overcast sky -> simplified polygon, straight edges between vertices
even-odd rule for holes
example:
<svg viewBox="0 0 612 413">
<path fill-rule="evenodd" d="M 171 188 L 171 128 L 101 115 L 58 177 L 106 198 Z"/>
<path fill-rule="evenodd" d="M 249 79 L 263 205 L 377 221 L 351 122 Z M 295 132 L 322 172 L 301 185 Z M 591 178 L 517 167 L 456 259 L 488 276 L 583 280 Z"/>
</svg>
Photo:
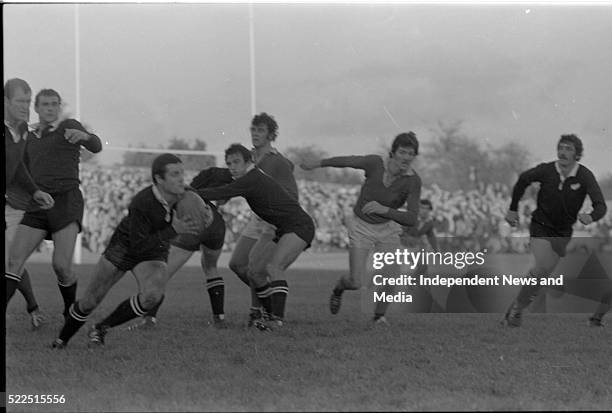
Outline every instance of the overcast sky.
<svg viewBox="0 0 612 413">
<path fill-rule="evenodd" d="M 401 131 L 414 130 L 423 142 L 431 141 L 437 123 L 463 121 L 463 132 L 495 147 L 514 139 L 531 149 L 534 162 L 553 159 L 560 134 L 577 133 L 585 143 L 584 163 L 599 177 L 612 171 L 612 6 L 524 5 L 422 5 L 406 4 L 316 5 L 278 4 L 253 6 L 255 66 L 250 61 L 249 6 L 238 4 L 90 4 L 79 6 L 80 119 L 112 146 L 165 144 L 171 136 L 206 140 L 211 151 L 221 151 L 234 141 L 250 144 L 248 129 L 251 116 L 251 67 L 255 71 L 256 111 L 272 113 L 280 124 L 278 148 L 314 144 L 334 155 L 375 153 Z M 4 78 L 23 77 L 35 91 L 49 87 L 59 90 L 71 111 L 75 111 L 75 5 L 4 5 Z"/>
</svg>

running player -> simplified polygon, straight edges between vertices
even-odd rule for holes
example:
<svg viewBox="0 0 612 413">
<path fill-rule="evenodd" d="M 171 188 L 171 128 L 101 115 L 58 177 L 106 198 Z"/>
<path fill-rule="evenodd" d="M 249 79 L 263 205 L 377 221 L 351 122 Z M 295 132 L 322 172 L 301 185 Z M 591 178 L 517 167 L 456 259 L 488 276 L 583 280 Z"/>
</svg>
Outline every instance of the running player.
<svg viewBox="0 0 612 413">
<path fill-rule="evenodd" d="M 21 292 L 25 299 L 32 327 L 36 329 L 42 325 L 44 318 L 34 295 L 29 275 L 25 267 L 20 278 L 6 272 L 8 265 L 9 247 L 13 241 L 17 228 L 23 217 L 25 210 L 39 208 L 47 209 L 53 207 L 54 201 L 50 194 L 41 191 L 32 179 L 23 161 L 28 129 L 27 123 L 29 116 L 31 97 L 31 89 L 27 82 L 18 78 L 8 79 L 4 86 L 4 118 L 6 191 L 5 197 L 5 282 L 7 293 L 5 306 L 16 289 Z"/>
<path fill-rule="evenodd" d="M 259 266 L 248 270 L 248 280 L 255 288 L 256 295 L 269 315 L 270 320 L 264 320 L 263 313 L 253 320 L 253 325 L 262 330 L 268 330 L 282 325 L 288 288 L 284 272 L 297 258 L 303 250 L 309 247 L 314 237 L 314 224 L 310 216 L 302 209 L 297 200 L 277 182 L 253 164 L 250 151 L 241 144 L 233 144 L 225 152 L 226 163 L 234 179 L 232 183 L 220 187 L 203 189 L 198 191 L 203 198 L 211 200 L 226 199 L 237 196 L 244 197 L 254 214 L 269 224 L 274 225 L 276 229 L 272 241 L 268 246 L 268 251 Z"/>
<path fill-rule="evenodd" d="M 183 164 L 179 158 L 171 154 L 163 154 L 154 159 L 152 166 L 152 184 L 136 194 L 129 205 L 128 214 L 118 225 L 94 270 L 93 278 L 82 296 L 70 308 L 64 325 L 57 338 L 52 344 L 52 348 L 64 348 L 72 336 L 78 331 L 115 283 L 121 279 L 126 272 L 132 271 L 138 282 L 139 293 L 123 301 L 110 315 L 100 322 L 95 324 L 89 333 L 90 345 L 103 345 L 108 329 L 124 323 L 134 318 L 143 316 L 161 301 L 169 275 L 167 271 L 167 260 L 170 246 L 169 240 L 181 233 L 199 234 L 198 224 L 189 218 L 179 219 L 172 209 L 185 191 Z"/>
<path fill-rule="evenodd" d="M 557 160 L 539 165 L 522 173 L 514 187 L 510 206 L 505 219 L 513 227 L 519 224 L 518 204 L 526 189 L 533 182 L 540 182 L 540 187 L 537 197 L 537 207 L 532 216 L 530 227 L 530 246 L 535 259 L 535 265 L 529 272 L 529 276 L 538 279 L 549 276 L 559 261 L 566 254 L 566 247 L 572 237 L 572 227 L 577 219 L 583 224 L 587 225 L 602 218 L 605 214 L 607 209 L 601 190 L 592 172 L 584 166 L 578 163 L 583 153 L 583 143 L 575 134 L 562 135 L 557 145 Z M 502 323 L 511 327 L 519 327 L 522 322 L 522 312 L 536 297 L 541 287 L 524 285 L 521 289 L 517 297 L 509 306 Z M 589 214 L 578 214 L 587 194 L 591 200 L 593 211 Z"/>
<path fill-rule="evenodd" d="M 253 147 L 252 154 L 253 160 L 257 167 L 279 183 L 297 202 L 298 198 L 297 184 L 293 174 L 294 165 L 271 145 L 278 136 L 278 124 L 273 117 L 264 112 L 254 116 L 251 122 L 250 131 Z M 257 216 L 257 214 L 252 214 L 248 223 L 242 232 L 237 242 L 229 262 L 229 267 L 245 283 L 249 285 L 249 272 L 259 272 L 263 271 L 273 249 L 273 241 L 276 229 L 273 225 Z M 255 287 L 251 285 L 251 306 L 248 325 L 252 326 L 254 321 L 266 316 L 262 311 L 262 305 L 255 291 Z"/>
<path fill-rule="evenodd" d="M 225 222 L 216 205 L 204 199 L 211 210 L 213 215 L 213 222 L 200 234 L 198 243 L 192 243 L 182 237 L 176 237 L 171 240 L 168 261 L 168 273 L 171 278 L 191 257 L 195 251 L 201 250 L 201 264 L 206 280 L 206 284 L 213 314 L 213 325 L 217 328 L 223 329 L 227 328 L 224 313 L 224 297 L 225 287 L 223 279 L 218 273 L 217 264 L 224 243 L 226 228 Z M 201 171 L 191 182 L 190 187 L 195 190 L 223 185 L 232 181 L 231 174 L 227 168 L 217 168 L 213 167 Z M 141 328 L 153 328 L 157 323 L 157 313 L 163 301 L 163 295 L 161 301 L 147 313 L 139 323 L 130 326 L 130 330 Z"/>
<path fill-rule="evenodd" d="M 359 290 L 365 277 L 368 259 L 373 250 L 377 252 L 395 252 L 400 246 L 401 225 L 412 226 L 417 224 L 421 186 L 421 179 L 411 167 L 412 162 L 418 154 L 419 143 L 414 132 L 400 133 L 394 140 L 387 159 L 377 155 L 334 157 L 320 160 L 312 159 L 302 162 L 301 167 L 307 171 L 319 167 L 350 167 L 365 170 L 365 179 L 354 210 L 354 217 L 348 224 L 350 245 L 349 250 L 349 275 L 339 279 L 330 298 L 330 312 L 337 315 L 341 305 L 342 294 L 346 290 Z M 389 303 L 380 301 L 375 304 L 374 324 L 388 324 L 385 315 Z M 392 292 L 391 288 L 387 286 L 384 292 Z M 406 211 L 399 210 L 405 203 Z"/>
</svg>

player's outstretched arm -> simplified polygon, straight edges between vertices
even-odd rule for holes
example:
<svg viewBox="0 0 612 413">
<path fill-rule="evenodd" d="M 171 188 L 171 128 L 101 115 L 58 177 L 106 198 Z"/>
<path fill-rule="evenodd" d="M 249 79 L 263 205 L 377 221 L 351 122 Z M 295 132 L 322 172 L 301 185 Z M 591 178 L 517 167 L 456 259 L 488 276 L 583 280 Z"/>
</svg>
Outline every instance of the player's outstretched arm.
<svg viewBox="0 0 612 413">
<path fill-rule="evenodd" d="M 220 200 L 224 200 L 238 196 L 246 196 L 252 191 L 257 189 L 257 183 L 252 180 L 248 175 L 245 175 L 228 184 L 212 188 L 204 188 L 197 190 L 198 195 L 207 200 L 211 201 Z"/>
</svg>

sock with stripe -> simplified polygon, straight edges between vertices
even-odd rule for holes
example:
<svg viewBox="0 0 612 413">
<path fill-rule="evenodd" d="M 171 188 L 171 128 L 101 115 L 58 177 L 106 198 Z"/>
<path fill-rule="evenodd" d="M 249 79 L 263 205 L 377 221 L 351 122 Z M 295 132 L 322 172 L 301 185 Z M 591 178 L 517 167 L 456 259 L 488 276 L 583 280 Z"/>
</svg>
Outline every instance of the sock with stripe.
<svg viewBox="0 0 612 413">
<path fill-rule="evenodd" d="M 255 289 L 257 296 L 263 307 L 265 312 L 272 314 L 271 300 L 270 296 L 272 292 L 270 287 L 270 283 L 267 283 L 263 286 Z"/>
<path fill-rule="evenodd" d="M 86 321 L 89 314 L 80 310 L 78 303 L 79 302 L 75 302 L 69 309 L 66 316 L 64 325 L 58 337 L 66 344 L 70 338 L 73 337 Z"/>
<path fill-rule="evenodd" d="M 39 308 L 38 304 L 34 295 L 29 274 L 26 268 L 22 274 L 21 281 L 18 285 L 17 288 L 23 296 L 26 301 L 27 307 L 27 312 L 31 313 Z"/>
<path fill-rule="evenodd" d="M 223 320 L 224 312 L 224 289 L 225 291 L 224 281 L 222 277 L 218 277 L 214 278 L 208 279 L 206 285 L 210 300 L 213 315 Z"/>
<path fill-rule="evenodd" d="M 19 275 L 5 271 L 5 284 L 6 290 L 5 311 L 6 314 L 6 309 L 10 300 L 14 294 L 21 280 L 21 278 Z"/>
<path fill-rule="evenodd" d="M 116 309 L 106 318 L 95 326 L 98 329 L 102 328 L 106 329 L 111 328 L 124 323 L 135 318 L 144 316 L 148 312 L 142 308 L 142 307 L 136 294 L 118 305 Z"/>
<path fill-rule="evenodd" d="M 165 295 L 162 295 L 162 296 L 159 302 L 151 309 L 147 312 L 146 316 L 156 317 L 159 309 L 164 301 Z"/>
<path fill-rule="evenodd" d="M 70 285 L 65 285 L 58 282 L 58 286 L 64 302 L 64 310 L 63 314 L 65 318 L 68 313 L 70 308 L 76 300 L 77 283 L 76 281 Z"/>
<path fill-rule="evenodd" d="M 278 319 L 282 320 L 284 317 L 286 301 L 288 293 L 288 283 L 284 280 L 275 280 L 270 283 L 271 292 L 270 297 L 272 314 Z"/>
</svg>

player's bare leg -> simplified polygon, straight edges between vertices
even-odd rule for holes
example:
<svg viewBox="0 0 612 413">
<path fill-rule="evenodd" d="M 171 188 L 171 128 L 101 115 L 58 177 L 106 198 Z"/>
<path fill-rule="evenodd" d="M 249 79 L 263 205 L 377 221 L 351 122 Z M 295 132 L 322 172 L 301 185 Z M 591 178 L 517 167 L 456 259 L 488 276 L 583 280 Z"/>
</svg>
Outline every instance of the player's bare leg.
<svg viewBox="0 0 612 413">
<path fill-rule="evenodd" d="M 523 286 L 520 291 L 517 297 L 511 304 L 504 317 L 503 323 L 511 327 L 519 327 L 522 322 L 522 312 L 534 299 L 537 295 L 541 287 L 539 283 L 540 278 L 549 276 L 559 261 L 560 257 L 552 248 L 551 243 L 545 239 L 532 237 L 530 241 L 532 254 L 535 256 L 535 265 L 529 272 L 529 277 L 538 278 L 538 285 L 532 286 Z"/>
<path fill-rule="evenodd" d="M 172 245 L 170 247 L 167 266 L 168 277 L 168 281 L 180 270 L 191 257 L 194 252 Z M 157 324 L 157 313 L 163 302 L 165 297 L 163 295 L 159 302 L 152 308 L 143 317 L 127 327 L 126 330 L 133 331 L 140 329 L 147 329 L 154 328 Z"/>
<path fill-rule="evenodd" d="M 78 225 L 75 221 L 52 235 L 54 246 L 52 259 L 52 263 L 58 282 L 58 286 L 64 302 L 64 310 L 63 314 L 66 318 L 69 309 L 76 299 L 77 281 L 77 277 L 72 268 L 72 261 L 78 233 Z"/>
<path fill-rule="evenodd" d="M 332 314 L 336 314 L 339 312 L 341 305 L 342 295 L 345 290 L 360 290 L 367 275 L 367 265 L 371 250 L 367 248 L 350 247 L 349 252 L 349 274 L 341 277 L 336 284 L 330 298 L 330 310 Z"/>
<path fill-rule="evenodd" d="M 28 270 L 24 268 L 21 274 L 21 280 L 16 287 L 23 296 L 26 301 L 26 309 L 30 316 L 32 329 L 38 329 L 44 322 L 44 316 L 40 310 L 38 303 L 34 294 Z M 5 209 L 5 222 L 6 226 L 5 233 L 5 270 L 9 269 L 8 268 L 9 248 L 13 240 L 20 221 L 23 216 L 23 211 L 16 210 L 8 206 Z"/>
<path fill-rule="evenodd" d="M 105 337 L 108 330 L 127 322 L 135 318 L 144 316 L 147 312 L 158 304 L 162 299 L 167 283 L 171 276 L 167 270 L 167 266 L 166 262 L 160 261 L 144 261 L 135 266 L 132 271 L 137 280 L 139 287 L 139 293 L 127 299 L 117 306 L 115 310 L 106 318 L 93 326 L 89 333 L 90 345 L 103 345 L 105 341 Z"/>
<path fill-rule="evenodd" d="M 58 337 L 53 343 L 53 348 L 64 348 L 70 339 L 76 333 L 87 320 L 88 317 L 101 302 L 113 285 L 122 278 L 125 272 L 119 269 L 102 255 L 97 263 L 91 280 L 85 291 L 75 303 L 70 307 L 63 326 Z"/>
<path fill-rule="evenodd" d="M 45 230 L 30 227 L 23 225 L 18 225 L 14 238 L 9 250 L 8 265 L 5 269 L 5 277 L 6 293 L 5 310 L 17 287 L 20 282 L 25 263 L 44 238 L 46 234 Z"/>
</svg>

